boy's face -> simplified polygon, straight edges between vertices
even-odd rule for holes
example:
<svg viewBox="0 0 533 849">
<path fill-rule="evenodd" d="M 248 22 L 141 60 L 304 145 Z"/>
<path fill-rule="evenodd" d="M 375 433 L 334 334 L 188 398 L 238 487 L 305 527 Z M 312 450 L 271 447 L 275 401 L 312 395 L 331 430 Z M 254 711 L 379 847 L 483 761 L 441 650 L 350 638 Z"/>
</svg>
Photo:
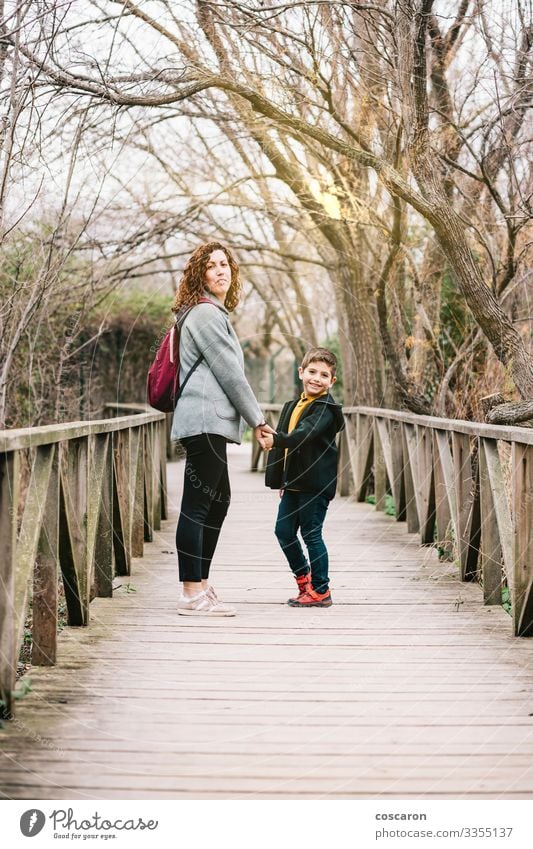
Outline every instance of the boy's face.
<svg viewBox="0 0 533 849">
<path fill-rule="evenodd" d="M 299 366 L 299 375 L 303 384 L 303 391 L 307 397 L 314 397 L 319 395 L 326 391 L 336 382 L 336 377 L 332 376 L 331 368 L 328 364 L 322 361 L 317 361 L 309 363 L 304 369 Z"/>
</svg>

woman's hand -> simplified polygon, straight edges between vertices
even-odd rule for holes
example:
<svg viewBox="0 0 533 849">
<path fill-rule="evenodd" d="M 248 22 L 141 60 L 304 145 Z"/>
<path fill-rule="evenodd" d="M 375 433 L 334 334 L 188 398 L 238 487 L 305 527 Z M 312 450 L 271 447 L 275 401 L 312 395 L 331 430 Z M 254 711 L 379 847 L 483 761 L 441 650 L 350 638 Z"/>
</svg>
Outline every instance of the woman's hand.
<svg viewBox="0 0 533 849">
<path fill-rule="evenodd" d="M 254 436 L 257 440 L 261 446 L 262 450 L 270 450 L 272 443 L 268 448 L 265 444 L 265 440 L 268 436 L 272 440 L 272 435 L 277 432 L 267 424 L 264 423 L 257 426 L 253 429 Z"/>
<path fill-rule="evenodd" d="M 273 445 L 273 437 L 272 433 L 268 433 L 263 431 L 261 439 L 261 443 L 264 450 L 268 451 L 272 449 Z"/>
</svg>

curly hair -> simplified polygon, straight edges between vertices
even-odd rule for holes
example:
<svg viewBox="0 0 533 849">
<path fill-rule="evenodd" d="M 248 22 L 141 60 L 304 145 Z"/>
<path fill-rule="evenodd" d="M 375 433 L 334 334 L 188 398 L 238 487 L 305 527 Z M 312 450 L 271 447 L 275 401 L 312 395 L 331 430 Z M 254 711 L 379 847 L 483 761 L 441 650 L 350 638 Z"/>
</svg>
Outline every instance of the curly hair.
<svg viewBox="0 0 533 849">
<path fill-rule="evenodd" d="M 205 291 L 205 275 L 210 256 L 216 249 L 225 252 L 231 271 L 231 284 L 224 301 L 225 307 L 232 312 L 239 303 L 242 286 L 239 277 L 239 269 L 238 264 L 229 249 L 218 242 L 208 242 L 197 247 L 189 259 L 183 271 L 178 287 L 172 308 L 175 313 L 182 307 L 196 305 Z"/>
</svg>

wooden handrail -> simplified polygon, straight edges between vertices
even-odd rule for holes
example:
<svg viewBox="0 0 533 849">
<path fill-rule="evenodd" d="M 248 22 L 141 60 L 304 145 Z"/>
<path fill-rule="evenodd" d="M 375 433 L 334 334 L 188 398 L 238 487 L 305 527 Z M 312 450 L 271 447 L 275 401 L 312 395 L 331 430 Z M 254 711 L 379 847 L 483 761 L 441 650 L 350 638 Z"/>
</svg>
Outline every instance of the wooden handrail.
<svg viewBox="0 0 533 849">
<path fill-rule="evenodd" d="M 13 698 L 18 660 L 28 608 L 32 601 L 32 663 L 38 666 L 55 664 L 57 647 L 58 579 L 62 577 L 70 625 L 88 625 L 89 603 L 94 596 L 111 596 L 114 575 L 130 575 L 132 557 L 142 557 L 144 541 L 150 541 L 166 514 L 166 416 L 145 405 L 112 405 L 105 409 L 128 414 L 96 421 L 78 422 L 0 432 L 0 694 L 4 715 L 11 716 L 14 709 Z"/>
<path fill-rule="evenodd" d="M 509 427 L 478 422 L 473 422 L 419 415 L 411 413 L 386 409 L 360 406 L 343 406 L 344 415 L 358 414 L 364 414 L 375 417 L 425 426 L 446 431 L 468 434 L 475 436 L 485 436 L 492 439 L 499 439 L 511 442 L 518 442 L 529 445 L 533 445 L 533 428 L 529 428 L 517 426 Z"/>
</svg>

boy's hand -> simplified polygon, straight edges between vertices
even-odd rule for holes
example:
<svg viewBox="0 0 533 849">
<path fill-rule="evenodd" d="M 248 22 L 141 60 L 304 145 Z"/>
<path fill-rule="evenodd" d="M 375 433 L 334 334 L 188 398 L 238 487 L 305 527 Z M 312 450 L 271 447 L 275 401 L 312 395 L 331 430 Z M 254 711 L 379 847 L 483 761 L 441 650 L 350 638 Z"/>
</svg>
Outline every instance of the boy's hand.
<svg viewBox="0 0 533 849">
<path fill-rule="evenodd" d="M 262 436 L 260 441 L 264 450 L 268 451 L 272 449 L 273 445 L 273 434 L 263 431 Z"/>
<path fill-rule="evenodd" d="M 264 437 L 272 434 L 276 432 L 267 424 L 262 424 L 264 425 L 259 425 L 253 429 L 254 436 L 257 440 L 263 450 L 268 450 L 264 443 Z"/>
</svg>

